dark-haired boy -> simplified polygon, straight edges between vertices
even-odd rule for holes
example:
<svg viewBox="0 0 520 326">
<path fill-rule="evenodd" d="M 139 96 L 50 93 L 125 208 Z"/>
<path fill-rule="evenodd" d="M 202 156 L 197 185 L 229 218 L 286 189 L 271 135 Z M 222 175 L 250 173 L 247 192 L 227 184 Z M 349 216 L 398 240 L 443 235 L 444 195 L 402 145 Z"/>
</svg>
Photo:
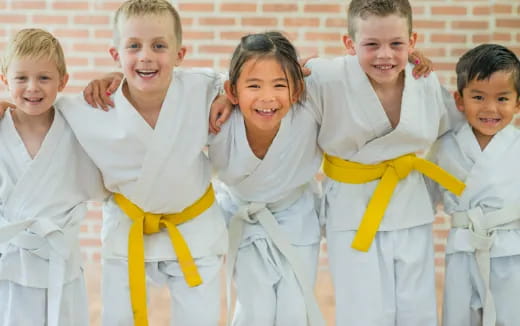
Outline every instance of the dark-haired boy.
<svg viewBox="0 0 520 326">
<path fill-rule="evenodd" d="M 517 301 L 520 289 L 520 175 L 517 170 L 520 165 L 520 131 L 509 123 L 520 109 L 520 62 L 513 52 L 500 45 L 484 44 L 469 51 L 461 57 L 456 67 L 458 91 L 454 94 L 457 107 L 467 118 L 467 122 L 441 138 L 432 149 L 431 156 L 434 161 L 466 183 L 466 190 L 459 198 L 435 186 L 434 198 L 440 195 L 446 212 L 452 216 L 452 228 L 449 234 L 446 250 L 446 265 L 443 322 L 443 326 L 493 326 L 497 325 L 506 326 L 518 325 L 520 317 Z"/>
</svg>

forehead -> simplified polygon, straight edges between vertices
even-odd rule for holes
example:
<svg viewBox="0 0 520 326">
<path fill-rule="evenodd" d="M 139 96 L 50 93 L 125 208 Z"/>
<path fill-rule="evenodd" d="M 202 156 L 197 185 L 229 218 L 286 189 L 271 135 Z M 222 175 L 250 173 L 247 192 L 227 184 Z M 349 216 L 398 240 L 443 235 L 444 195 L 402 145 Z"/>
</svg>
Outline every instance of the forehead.
<svg viewBox="0 0 520 326">
<path fill-rule="evenodd" d="M 54 72 L 58 73 L 58 68 L 55 61 L 48 57 L 42 56 L 44 57 L 28 56 L 24 56 L 22 57 L 14 57 L 10 63 L 8 67 L 8 71 L 15 73 L 20 72 L 30 73 L 31 72 Z"/>
<path fill-rule="evenodd" d="M 252 58 L 248 60 L 244 63 L 240 77 L 243 79 L 255 78 L 270 79 L 280 78 L 280 76 L 285 77 L 285 73 L 282 66 L 278 61 L 278 60 L 272 57 L 265 58 Z"/>
<path fill-rule="evenodd" d="M 168 13 L 164 13 L 160 14 L 150 14 L 127 17 L 122 17 L 118 23 L 117 27 L 121 37 L 125 39 L 132 38 L 144 39 L 153 38 L 166 38 L 175 40 L 175 30 L 173 17 Z"/>
<path fill-rule="evenodd" d="M 354 22 L 356 27 L 356 38 L 370 37 L 371 38 L 382 38 L 407 37 L 409 34 L 407 18 L 395 14 L 391 14 L 386 16 L 369 15 L 364 18 L 360 17 L 356 17 Z"/>
<path fill-rule="evenodd" d="M 508 71 L 497 71 L 490 75 L 489 78 L 479 80 L 475 78 L 468 83 L 468 88 L 480 88 L 492 90 L 499 90 L 506 91 L 515 89 L 515 84 L 512 72 Z"/>
</svg>

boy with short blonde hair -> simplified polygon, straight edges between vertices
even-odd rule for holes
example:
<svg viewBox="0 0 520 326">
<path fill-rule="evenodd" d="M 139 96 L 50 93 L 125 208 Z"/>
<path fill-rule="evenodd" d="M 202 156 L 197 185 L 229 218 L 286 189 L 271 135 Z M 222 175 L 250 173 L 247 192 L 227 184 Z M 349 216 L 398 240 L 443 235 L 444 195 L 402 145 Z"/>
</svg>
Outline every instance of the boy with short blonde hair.
<svg viewBox="0 0 520 326">
<path fill-rule="evenodd" d="M 331 60 L 319 59 L 310 61 L 308 65 L 313 72 L 307 79 L 309 99 L 306 104 L 314 108 L 321 124 L 318 142 L 325 153 L 324 170 L 326 175 L 321 213 L 325 220 L 330 267 L 335 288 L 337 325 L 390 326 L 437 326 L 435 294 L 432 225 L 434 218 L 429 196 L 423 178 L 423 173 L 458 194 L 463 190 L 463 184 L 436 166 L 415 156 L 416 152 L 424 151 L 457 120 L 455 106 L 449 93 L 443 91 L 434 73 L 426 78 L 414 79 L 411 66 L 407 60 L 415 45 L 417 37 L 412 30 L 411 6 L 407 0 L 352 0 L 348 14 L 349 34 L 342 38 L 349 55 Z"/>
<path fill-rule="evenodd" d="M 104 195 L 101 177 L 97 169 L 80 146 L 61 114 L 55 110 L 53 105 L 57 95 L 66 85 L 68 78 L 62 49 L 58 41 L 49 33 L 40 29 L 25 29 L 18 32 L 8 46 L 2 62 L 2 81 L 8 88 L 13 104 L 2 102 L 0 108 L 11 107 L 0 122 L 0 221 L 0 325 L 6 326 L 11 325 L 89 325 L 86 292 L 82 270 L 79 243 L 79 224 L 87 212 L 86 201 L 90 199 L 102 199 Z"/>
<path fill-rule="evenodd" d="M 219 272 L 227 245 L 227 233 L 224 220 L 214 201 L 209 162 L 203 151 L 208 141 L 208 119 L 210 104 L 223 87 L 218 75 L 208 70 L 182 71 L 175 69 L 183 60 L 186 49 L 182 46 L 179 15 L 167 0 L 131 0 L 123 3 L 116 14 L 114 46 L 110 48 L 111 57 L 121 66 L 124 76 L 123 85 L 113 95 L 115 109 L 107 112 L 91 109 L 83 99 L 68 100 L 76 104 L 75 110 L 70 110 L 68 102 L 62 102 L 64 115 L 71 125 L 80 142 L 102 172 L 106 187 L 115 194 L 104 204 L 103 247 L 103 325 L 147 325 L 146 289 L 145 278 L 161 284 L 167 284 L 172 294 L 172 325 L 217 325 L 220 311 Z"/>
</svg>

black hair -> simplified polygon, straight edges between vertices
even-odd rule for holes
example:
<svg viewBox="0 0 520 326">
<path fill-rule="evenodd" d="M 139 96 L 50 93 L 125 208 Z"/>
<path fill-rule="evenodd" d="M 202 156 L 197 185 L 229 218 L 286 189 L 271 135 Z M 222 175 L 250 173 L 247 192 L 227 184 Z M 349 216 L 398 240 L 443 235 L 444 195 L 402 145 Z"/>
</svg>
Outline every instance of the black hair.
<svg viewBox="0 0 520 326">
<path fill-rule="evenodd" d="M 467 87 L 468 83 L 474 80 L 482 80 L 489 79 L 493 73 L 501 71 L 507 72 L 511 72 L 511 75 L 517 95 L 520 96 L 520 62 L 517 56 L 510 50 L 503 46 L 495 44 L 482 44 L 466 52 L 459 60 L 456 66 L 457 80 L 457 90 L 461 96 L 463 91 Z"/>
<path fill-rule="evenodd" d="M 294 84 L 293 94 L 299 94 L 299 101 L 305 97 L 305 91 L 303 75 L 301 67 L 299 63 L 296 50 L 289 40 L 285 36 L 279 32 L 273 31 L 263 33 L 251 34 L 242 37 L 240 43 L 236 48 L 231 59 L 229 71 L 229 80 L 233 89 L 236 85 L 244 64 L 251 59 L 274 58 L 279 62 L 286 77 L 290 76 Z"/>
</svg>

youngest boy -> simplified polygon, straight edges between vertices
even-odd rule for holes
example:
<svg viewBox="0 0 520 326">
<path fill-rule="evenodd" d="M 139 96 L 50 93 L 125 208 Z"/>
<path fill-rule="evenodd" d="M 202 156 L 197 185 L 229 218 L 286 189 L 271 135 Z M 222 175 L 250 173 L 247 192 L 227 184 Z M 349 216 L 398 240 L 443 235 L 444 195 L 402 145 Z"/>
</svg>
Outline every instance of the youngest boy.
<svg viewBox="0 0 520 326">
<path fill-rule="evenodd" d="M 86 293 L 81 264 L 81 257 L 78 238 L 81 221 L 87 212 L 86 201 L 90 199 L 101 199 L 104 193 L 100 174 L 79 144 L 61 114 L 55 110 L 53 105 L 57 95 L 65 86 L 68 80 L 62 48 L 56 39 L 48 32 L 38 29 L 25 29 L 18 32 L 8 47 L 2 65 L 1 79 L 8 89 L 14 105 L 0 102 L 0 115 L 7 106 L 16 106 L 16 110 L 8 110 L 0 123 L 0 309 L 0 326 L 21 325 L 89 325 Z"/>
<path fill-rule="evenodd" d="M 520 130 L 509 124 L 520 108 L 520 62 L 514 53 L 499 45 L 485 44 L 472 49 L 461 57 L 456 67 L 458 91 L 454 95 L 458 109 L 466 116 L 467 122 L 441 138 L 432 149 L 431 157 L 440 165 L 466 183 L 465 193 L 458 197 L 443 189 L 435 193 L 434 197 L 441 195 L 447 213 L 452 215 L 452 228 L 449 234 L 446 252 L 446 265 L 443 326 L 478 325 L 490 326 L 499 325 L 518 325 L 520 311 L 517 306 L 517 299 L 520 292 L 520 212 L 520 175 L 517 170 L 520 165 Z"/>
</svg>

